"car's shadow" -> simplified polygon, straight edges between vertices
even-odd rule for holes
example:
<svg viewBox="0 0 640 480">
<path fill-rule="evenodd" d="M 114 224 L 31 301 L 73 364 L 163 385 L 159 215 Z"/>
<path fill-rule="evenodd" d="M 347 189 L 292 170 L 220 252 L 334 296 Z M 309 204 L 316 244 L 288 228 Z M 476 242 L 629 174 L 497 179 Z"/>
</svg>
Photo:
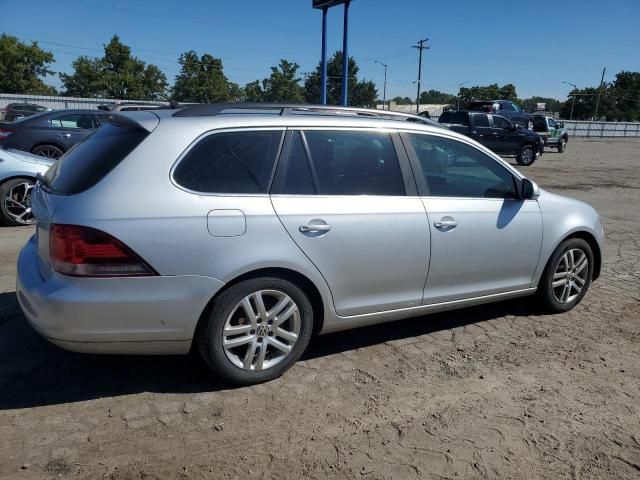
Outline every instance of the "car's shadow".
<svg viewBox="0 0 640 480">
<path fill-rule="evenodd" d="M 65 351 L 54 346 L 42 338 L 26 323 L 17 306 L 14 292 L 0 294 L 0 410 L 50 405 L 144 392 L 177 393 L 208 392 L 234 388 L 216 379 L 210 372 L 195 352 L 187 356 L 117 356 L 80 354 Z M 510 315 L 530 315 L 535 313 L 532 301 L 521 299 L 410 319 L 315 337 L 302 359 L 307 360 L 394 340 L 413 337 Z"/>
</svg>

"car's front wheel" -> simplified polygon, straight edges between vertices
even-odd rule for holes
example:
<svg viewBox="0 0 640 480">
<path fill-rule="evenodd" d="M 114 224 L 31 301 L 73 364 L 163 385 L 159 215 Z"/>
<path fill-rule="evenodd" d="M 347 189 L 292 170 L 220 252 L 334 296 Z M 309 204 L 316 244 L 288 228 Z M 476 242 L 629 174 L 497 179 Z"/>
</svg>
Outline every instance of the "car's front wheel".
<svg viewBox="0 0 640 480">
<path fill-rule="evenodd" d="M 280 376 L 298 360 L 308 345 L 313 328 L 313 309 L 307 295 L 298 287 L 290 281 L 278 278 L 265 277 L 246 280 L 234 285 L 219 295 L 214 301 L 208 317 L 197 333 L 197 343 L 201 354 L 212 370 L 226 381 L 239 385 L 255 384 L 271 380 Z"/>
<path fill-rule="evenodd" d="M 35 222 L 31 207 L 31 196 L 34 185 L 34 181 L 27 178 L 18 178 L 9 180 L 0 185 L 0 222 L 12 226 L 29 225 Z"/>
<path fill-rule="evenodd" d="M 529 145 L 524 145 L 521 149 L 519 153 L 516 158 L 517 164 L 524 166 L 530 166 L 534 162 L 536 157 L 535 152 L 533 146 Z"/>
<path fill-rule="evenodd" d="M 571 238 L 561 243 L 555 251 L 547 265 L 540 281 L 538 293 L 541 298 L 546 309 L 552 312 L 565 312 L 577 305 L 587 292 L 592 280 L 594 261 L 593 253 L 590 246 L 585 240 L 578 238 Z"/>
</svg>

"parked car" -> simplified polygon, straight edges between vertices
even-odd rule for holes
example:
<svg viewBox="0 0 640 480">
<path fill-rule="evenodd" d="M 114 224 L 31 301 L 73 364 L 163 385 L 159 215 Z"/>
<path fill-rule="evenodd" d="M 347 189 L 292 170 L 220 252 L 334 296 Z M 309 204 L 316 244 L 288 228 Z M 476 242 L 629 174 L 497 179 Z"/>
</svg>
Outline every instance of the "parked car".
<svg viewBox="0 0 640 480">
<path fill-rule="evenodd" d="M 92 110 L 61 110 L 50 112 L 42 113 L 27 117 L 9 124 L 0 123 L 0 146 L 29 152 L 42 156 L 55 159 L 59 158 L 74 145 L 87 137 L 99 127 L 106 114 Z"/>
<path fill-rule="evenodd" d="M 18 151 L 10 151 L 0 148 L 0 223 L 7 225 L 26 225 L 34 223 L 34 219 L 31 209 L 31 194 L 38 174 L 42 174 L 53 164 L 53 160 Z"/>
<path fill-rule="evenodd" d="M 115 103 L 99 105 L 98 108 L 99 110 L 112 112 L 136 111 L 153 110 L 158 109 L 169 108 L 169 106 L 164 104 L 153 104 L 130 102 L 122 102 L 118 103 Z"/>
<path fill-rule="evenodd" d="M 479 111 L 489 113 L 495 113 L 501 115 L 520 127 L 532 130 L 533 128 L 533 118 L 532 114 L 523 111 L 518 105 L 511 101 L 505 100 L 493 100 L 489 101 L 479 101 L 471 102 L 468 110 L 475 111 Z"/>
<path fill-rule="evenodd" d="M 47 111 L 47 108 L 39 105 L 24 103 L 12 103 L 0 110 L 0 120 L 10 122 L 42 112 Z"/>
<path fill-rule="evenodd" d="M 538 302 L 552 312 L 565 312 L 576 306 L 600 272 L 603 232 L 598 213 L 585 203 L 544 191 L 487 148 L 456 132 L 409 121 L 406 115 L 389 120 L 370 111 L 329 107 L 230 104 L 194 106 L 177 111 L 131 112 L 111 116 L 108 123 L 54 164 L 36 186 L 32 201 L 38 229 L 19 254 L 16 291 L 24 315 L 37 331 L 57 345 L 75 351 L 126 354 L 187 354 L 193 344 L 216 374 L 235 384 L 252 384 L 277 378 L 299 359 L 313 335 L 538 293 Z"/>
<path fill-rule="evenodd" d="M 569 137 L 568 131 L 564 127 L 564 123 L 557 121 L 551 117 L 542 115 L 533 115 L 534 127 L 534 131 L 543 137 L 545 146 L 548 146 L 557 148 L 559 153 L 563 153 L 566 149 Z"/>
<path fill-rule="evenodd" d="M 479 112 L 461 111 L 448 111 L 442 113 L 439 118 L 439 122 L 452 130 L 472 138 L 496 153 L 503 155 L 515 155 L 519 165 L 530 166 L 544 150 L 544 139 L 538 134 L 513 124 L 507 119 L 498 115 Z"/>
</svg>

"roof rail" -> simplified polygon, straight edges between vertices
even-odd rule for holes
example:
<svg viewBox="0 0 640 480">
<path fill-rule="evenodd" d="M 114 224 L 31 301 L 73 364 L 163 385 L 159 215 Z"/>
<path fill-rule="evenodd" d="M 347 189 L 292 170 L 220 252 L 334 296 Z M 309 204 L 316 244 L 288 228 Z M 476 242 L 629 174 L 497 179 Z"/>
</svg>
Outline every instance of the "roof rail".
<svg viewBox="0 0 640 480">
<path fill-rule="evenodd" d="M 282 116 L 295 114 L 360 116 L 393 120 L 408 121 L 437 126 L 441 125 L 424 117 L 400 112 L 362 108 L 306 104 L 265 103 L 255 102 L 239 102 L 237 103 L 223 103 L 194 105 L 183 108 L 174 113 L 173 117 L 185 117 L 214 116 L 222 114 L 269 114 Z"/>
</svg>

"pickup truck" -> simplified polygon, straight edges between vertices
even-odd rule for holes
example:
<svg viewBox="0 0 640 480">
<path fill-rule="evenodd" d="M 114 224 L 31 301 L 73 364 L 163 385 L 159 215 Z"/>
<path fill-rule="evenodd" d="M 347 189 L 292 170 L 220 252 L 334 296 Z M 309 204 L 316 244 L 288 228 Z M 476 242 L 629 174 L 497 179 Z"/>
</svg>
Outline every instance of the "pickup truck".
<svg viewBox="0 0 640 480">
<path fill-rule="evenodd" d="M 529 130 L 518 127 L 502 116 L 486 113 L 471 111 L 448 111 L 442 113 L 439 118 L 439 122 L 452 130 L 470 137 L 500 155 L 515 155 L 518 165 L 530 166 L 543 151 L 544 147 L 544 139 L 539 135 Z"/>
<path fill-rule="evenodd" d="M 534 125 L 533 130 L 543 137 L 545 146 L 557 148 L 559 153 L 563 153 L 566 149 L 567 142 L 569 137 L 568 132 L 564 127 L 564 122 L 558 122 L 551 117 L 540 115 L 534 115 L 533 118 Z"/>
<path fill-rule="evenodd" d="M 481 111 L 481 112 L 497 114 L 504 117 L 523 128 L 531 130 L 533 129 L 533 118 L 532 114 L 523 111 L 518 105 L 511 101 L 507 100 L 493 100 L 489 101 L 475 101 L 470 103 L 469 110 L 472 111 Z"/>
</svg>

